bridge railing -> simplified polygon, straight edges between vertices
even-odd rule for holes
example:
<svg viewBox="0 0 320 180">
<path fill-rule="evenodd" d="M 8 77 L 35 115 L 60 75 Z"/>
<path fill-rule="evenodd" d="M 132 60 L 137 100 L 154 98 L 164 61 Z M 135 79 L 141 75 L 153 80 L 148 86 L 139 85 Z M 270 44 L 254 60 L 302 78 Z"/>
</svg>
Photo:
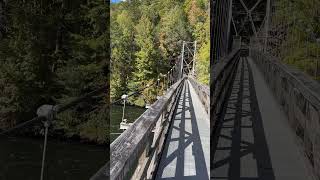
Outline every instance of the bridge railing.
<svg viewBox="0 0 320 180">
<path fill-rule="evenodd" d="M 185 78 L 183 78 L 170 87 L 165 95 L 162 96 L 147 110 L 125 131 L 110 145 L 110 149 L 111 155 L 110 164 L 101 169 L 92 179 L 103 179 L 100 177 L 105 177 L 109 170 L 108 167 L 110 165 L 110 180 L 130 179 L 151 179 L 154 177 L 160 156 L 163 148 L 166 135 L 177 103 L 182 89 Z M 107 173 L 104 176 L 103 173 Z"/>
<path fill-rule="evenodd" d="M 210 121 L 211 130 L 211 134 L 215 131 L 217 120 L 218 120 L 221 113 L 230 88 L 232 85 L 233 78 L 235 74 L 240 57 L 240 49 L 234 49 L 230 54 L 218 63 L 214 65 L 213 69 L 211 71 L 210 94 L 212 94 L 210 98 L 210 103 L 211 101 L 210 108 L 210 115 L 211 123 Z"/>
<path fill-rule="evenodd" d="M 188 79 L 195 90 L 198 96 L 206 111 L 209 116 L 210 110 L 210 90 L 208 86 L 206 85 L 201 84 L 195 80 L 192 76 L 189 76 Z"/>
<path fill-rule="evenodd" d="M 265 53 L 255 44 L 250 47 L 250 55 L 258 66 L 263 74 L 265 79 L 270 86 L 276 98 L 282 107 L 288 118 L 290 124 L 294 130 L 298 141 L 302 148 L 302 149 L 309 160 L 310 167 L 318 178 L 320 179 L 320 105 L 320 84 L 307 75 L 292 67 L 282 64 L 278 58 Z"/>
</svg>

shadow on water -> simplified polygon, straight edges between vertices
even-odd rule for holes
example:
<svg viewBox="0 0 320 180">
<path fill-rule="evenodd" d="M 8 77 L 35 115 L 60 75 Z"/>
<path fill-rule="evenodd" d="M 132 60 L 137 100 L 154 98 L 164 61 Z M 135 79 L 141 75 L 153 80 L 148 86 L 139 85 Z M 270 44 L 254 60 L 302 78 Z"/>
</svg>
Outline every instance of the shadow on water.
<svg viewBox="0 0 320 180">
<path fill-rule="evenodd" d="M 107 158 L 106 148 L 94 145 L 66 142 L 60 142 L 49 139 L 47 153 L 44 180 L 87 180 L 106 162 Z M 17 137 L 2 137 L 0 140 L 0 180 L 33 180 L 40 179 L 41 161 L 42 156 L 43 140 L 41 139 L 36 139 Z"/>
<path fill-rule="evenodd" d="M 256 179 L 257 180 L 274 180 L 275 178 L 270 157 L 268 146 L 266 140 L 262 121 L 258 103 L 257 100 L 251 68 L 246 59 L 241 59 L 239 65 L 237 73 L 234 79 L 233 86 L 229 93 L 229 98 L 226 104 L 219 124 L 213 140 L 214 143 L 211 155 L 214 159 L 211 163 L 211 178 L 215 179 L 242 180 Z"/>
<path fill-rule="evenodd" d="M 177 180 L 204 180 L 209 179 L 209 177 L 205 161 L 204 153 L 202 148 L 200 136 L 198 126 L 196 119 L 193 105 L 192 100 L 190 93 L 190 89 L 189 85 L 186 81 L 184 85 L 184 90 L 180 95 L 178 104 L 174 114 L 175 117 L 173 118 L 168 135 L 157 173 L 156 179 Z"/>
</svg>

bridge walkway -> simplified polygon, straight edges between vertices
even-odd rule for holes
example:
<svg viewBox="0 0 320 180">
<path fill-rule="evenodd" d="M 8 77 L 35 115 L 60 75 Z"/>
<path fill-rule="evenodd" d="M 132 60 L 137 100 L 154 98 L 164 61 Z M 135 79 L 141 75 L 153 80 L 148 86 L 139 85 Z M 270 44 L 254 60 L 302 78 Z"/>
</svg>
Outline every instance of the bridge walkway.
<svg viewBox="0 0 320 180">
<path fill-rule="evenodd" d="M 214 151 L 210 154 L 215 158 L 211 165 L 211 179 L 240 180 L 282 180 L 286 179 L 295 180 L 306 180 L 313 179 L 309 174 L 307 166 L 307 161 L 299 147 L 294 134 L 290 127 L 286 116 L 280 107 L 258 69 L 251 58 L 241 58 L 238 67 L 230 94 L 230 96 L 226 103 L 225 109 L 222 115 L 222 121 L 217 129 L 213 142 L 216 142 L 213 147 Z"/>
<path fill-rule="evenodd" d="M 192 180 L 209 179 L 210 169 L 209 167 L 210 163 L 210 126 L 209 117 L 206 112 L 189 80 L 186 80 L 176 108 L 175 113 L 170 126 L 168 134 L 155 179 L 160 180 L 167 180 L 171 179 L 178 180 Z"/>
</svg>

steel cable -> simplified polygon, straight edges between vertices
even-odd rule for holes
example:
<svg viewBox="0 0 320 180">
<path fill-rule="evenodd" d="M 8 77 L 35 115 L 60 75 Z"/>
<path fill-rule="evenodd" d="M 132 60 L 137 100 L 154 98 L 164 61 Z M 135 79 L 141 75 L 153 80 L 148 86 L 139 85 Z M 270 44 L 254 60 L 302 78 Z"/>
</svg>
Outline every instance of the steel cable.
<svg viewBox="0 0 320 180">
<path fill-rule="evenodd" d="M 79 103 L 88 98 L 93 96 L 94 95 L 98 94 L 108 89 L 106 85 L 94 91 L 88 93 L 67 103 L 59 105 L 57 105 L 57 108 L 56 113 L 58 113 L 62 112 Z M 15 130 L 23 127 L 40 121 L 44 119 L 46 117 L 35 117 L 32 119 L 17 125 L 7 130 L 0 132 L 0 136 L 7 134 Z"/>
<path fill-rule="evenodd" d="M 153 83 L 142 88 L 128 95 L 127 98 L 128 98 L 135 95 L 139 94 L 146 89 L 154 86 L 154 85 L 159 83 L 158 80 L 159 79 L 158 77 L 157 81 L 153 82 Z M 120 98 L 110 103 L 110 105 L 114 105 L 122 101 L 122 98 Z M 167 72 L 169 72 L 175 68 L 177 64 L 176 64 Z"/>
</svg>

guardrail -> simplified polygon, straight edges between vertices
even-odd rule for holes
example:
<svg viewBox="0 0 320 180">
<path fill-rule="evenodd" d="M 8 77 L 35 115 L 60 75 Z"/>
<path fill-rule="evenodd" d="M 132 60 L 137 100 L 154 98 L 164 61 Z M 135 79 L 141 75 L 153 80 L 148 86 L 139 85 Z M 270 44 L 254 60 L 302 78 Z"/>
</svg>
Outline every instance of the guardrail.
<svg viewBox="0 0 320 180">
<path fill-rule="evenodd" d="M 254 61 L 258 66 L 263 74 L 265 79 L 269 85 L 279 103 L 282 107 L 288 118 L 291 126 L 295 132 L 297 139 L 309 160 L 309 164 L 315 175 L 320 179 L 320 101 L 320 84 L 300 71 L 292 67 L 282 64 L 279 59 L 268 54 L 266 54 L 258 50 L 257 46 L 250 48 L 250 54 Z"/>
<path fill-rule="evenodd" d="M 189 76 L 188 79 L 195 90 L 199 98 L 207 113 L 210 117 L 210 91 L 208 86 L 206 85 L 201 84 L 194 79 L 193 77 Z"/>
<path fill-rule="evenodd" d="M 158 165 L 158 162 L 160 158 L 167 132 L 177 103 L 179 99 L 178 97 L 182 90 L 183 84 L 186 78 L 183 78 L 170 87 L 165 95 L 162 96 L 147 110 L 125 131 L 110 145 L 111 158 L 109 163 L 104 166 L 90 180 L 101 180 L 108 177 L 112 180 L 133 179 L 152 179 L 155 175 L 155 171 Z"/>
<path fill-rule="evenodd" d="M 239 49 L 235 49 L 226 57 L 218 63 L 213 65 L 214 66 L 211 72 L 210 93 L 211 94 L 210 101 L 211 102 L 210 107 L 210 124 L 211 134 L 214 134 L 216 130 L 217 125 L 221 112 L 222 112 L 225 101 L 228 95 L 228 93 L 231 88 L 233 80 L 240 57 L 240 54 L 241 50 Z M 213 138 L 210 139 L 213 140 Z"/>
</svg>

